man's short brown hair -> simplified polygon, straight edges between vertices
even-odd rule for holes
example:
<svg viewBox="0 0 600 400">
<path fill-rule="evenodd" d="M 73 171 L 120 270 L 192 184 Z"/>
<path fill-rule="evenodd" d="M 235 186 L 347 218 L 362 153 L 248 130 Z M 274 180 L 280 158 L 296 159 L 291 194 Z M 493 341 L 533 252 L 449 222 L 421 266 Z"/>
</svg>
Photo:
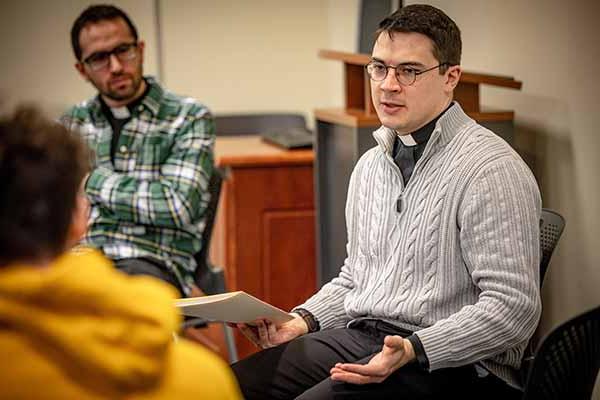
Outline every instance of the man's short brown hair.
<svg viewBox="0 0 600 400">
<path fill-rule="evenodd" d="M 90 6 L 83 11 L 78 17 L 71 28 L 71 42 L 73 51 L 77 60 L 81 62 L 82 51 L 79 39 L 81 32 L 86 25 L 93 24 L 108 20 L 113 20 L 121 18 L 127 25 L 133 38 L 137 43 L 138 37 L 137 29 L 129 17 L 122 9 L 112 5 L 100 4 Z"/>
<path fill-rule="evenodd" d="M 77 194 L 82 180 L 88 171 L 90 163 L 90 152 L 80 137 L 59 124 L 46 118 L 36 108 L 24 106 L 17 109 L 12 116 L 0 118 L 0 265 L 6 265 L 14 262 L 47 259 L 53 258 L 65 250 L 68 233 L 76 203 Z"/>
<path fill-rule="evenodd" d="M 409 5 L 401 8 L 380 22 L 379 27 L 375 34 L 376 39 L 384 32 L 388 33 L 392 38 L 393 33 L 401 32 L 404 33 L 414 32 L 422 34 L 428 37 L 433 43 L 432 51 L 435 58 L 442 64 L 447 64 L 440 68 L 440 73 L 445 73 L 447 66 L 460 65 L 462 46 L 460 30 L 454 21 L 450 18 L 442 11 L 434 7 L 427 5 L 416 5 Z"/>
</svg>

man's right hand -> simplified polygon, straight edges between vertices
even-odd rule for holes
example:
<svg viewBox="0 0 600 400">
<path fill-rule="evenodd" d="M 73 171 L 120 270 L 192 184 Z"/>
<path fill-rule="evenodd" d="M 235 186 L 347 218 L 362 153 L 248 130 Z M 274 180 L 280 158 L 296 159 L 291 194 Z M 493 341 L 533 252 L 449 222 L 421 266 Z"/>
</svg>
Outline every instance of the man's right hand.
<svg viewBox="0 0 600 400">
<path fill-rule="evenodd" d="M 304 334 L 308 333 L 308 327 L 305 321 L 297 314 L 291 313 L 294 318 L 291 320 L 278 326 L 267 320 L 260 320 L 254 321 L 251 325 L 242 323 L 236 325 L 247 338 L 257 346 L 263 349 L 273 347 L 292 340 Z"/>
</svg>

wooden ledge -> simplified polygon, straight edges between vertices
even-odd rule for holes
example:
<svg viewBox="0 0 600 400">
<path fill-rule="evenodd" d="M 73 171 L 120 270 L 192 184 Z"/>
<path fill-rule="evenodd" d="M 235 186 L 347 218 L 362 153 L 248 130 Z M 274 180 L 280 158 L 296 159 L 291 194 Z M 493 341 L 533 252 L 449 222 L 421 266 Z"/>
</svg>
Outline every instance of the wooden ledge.
<svg viewBox="0 0 600 400">
<path fill-rule="evenodd" d="M 307 149 L 287 150 L 265 142 L 257 135 L 250 135 L 246 136 L 233 136 L 217 137 L 215 144 L 215 164 L 220 167 L 254 167 L 258 166 L 273 167 L 284 165 L 312 165 L 314 158 L 314 153 L 312 149 Z"/>
<path fill-rule="evenodd" d="M 463 71 L 459 82 L 467 84 L 484 84 L 515 89 L 521 89 L 522 85 L 522 81 L 518 81 L 511 77 L 499 75 L 494 75 L 464 71 Z M 366 65 L 371 60 L 370 55 L 364 54 L 351 53 L 329 50 L 320 50 L 317 55 L 321 58 L 340 61 L 348 64 L 362 66 Z"/>
</svg>

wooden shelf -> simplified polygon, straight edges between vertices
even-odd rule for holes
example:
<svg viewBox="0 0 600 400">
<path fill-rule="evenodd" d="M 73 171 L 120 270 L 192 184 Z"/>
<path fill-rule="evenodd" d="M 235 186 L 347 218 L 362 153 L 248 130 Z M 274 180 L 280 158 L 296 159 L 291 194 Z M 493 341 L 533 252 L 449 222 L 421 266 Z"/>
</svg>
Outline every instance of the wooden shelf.
<svg viewBox="0 0 600 400">
<path fill-rule="evenodd" d="M 380 125 L 379 118 L 375 115 L 367 115 L 362 110 L 354 109 L 344 109 L 328 108 L 326 109 L 315 109 L 315 116 L 318 120 L 341 125 L 358 128 L 367 127 L 371 127 Z M 491 110 L 487 110 L 483 112 L 466 112 L 470 117 L 479 122 L 493 122 L 512 121 L 514 118 L 514 111 Z"/>
<path fill-rule="evenodd" d="M 370 56 L 366 54 L 351 53 L 329 50 L 320 50 L 318 54 L 320 58 L 344 62 L 345 82 L 345 107 L 341 109 L 325 109 L 316 111 L 316 117 L 329 122 L 335 122 L 357 127 L 377 125 L 379 123 L 371 100 L 370 89 L 370 83 L 364 67 L 370 60 Z M 466 113 L 479 122 L 510 121 L 514 119 L 514 112 L 505 110 L 490 111 L 482 108 L 480 104 L 480 85 L 487 85 L 520 90 L 523 83 L 511 77 L 463 71 L 459 83 L 454 92 L 454 99 L 459 102 Z"/>
<path fill-rule="evenodd" d="M 341 109 L 330 108 L 326 109 L 315 109 L 315 116 L 318 120 L 354 127 L 368 127 L 378 125 L 380 124 L 378 117 L 374 114 L 365 114 L 361 109 Z"/>
</svg>

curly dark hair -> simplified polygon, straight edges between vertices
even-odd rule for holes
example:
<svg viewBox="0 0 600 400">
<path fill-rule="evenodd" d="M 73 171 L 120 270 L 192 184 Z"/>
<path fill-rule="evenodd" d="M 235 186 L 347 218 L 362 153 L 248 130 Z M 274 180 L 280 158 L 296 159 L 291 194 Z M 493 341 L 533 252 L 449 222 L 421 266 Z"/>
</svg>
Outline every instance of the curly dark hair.
<svg viewBox="0 0 600 400">
<path fill-rule="evenodd" d="M 81 30 L 87 25 L 93 23 L 97 23 L 101 21 L 122 18 L 129 28 L 134 39 L 137 43 L 138 37 L 137 30 L 132 21 L 124 11 L 112 5 L 99 4 L 101 5 L 93 5 L 84 10 L 75 21 L 71 29 L 71 43 L 74 54 L 77 60 L 81 62 L 82 52 L 79 40 Z"/>
<path fill-rule="evenodd" d="M 422 34 L 428 37 L 433 43 L 432 51 L 435 58 L 442 64 L 446 64 L 446 66 L 440 68 L 440 73 L 444 74 L 448 66 L 459 65 L 461 60 L 462 43 L 460 30 L 454 21 L 450 18 L 442 11 L 432 6 L 419 4 L 402 7 L 392 14 L 381 21 L 379 27 L 375 33 L 375 38 L 379 37 L 381 33 L 386 32 L 392 37 L 393 33 L 400 32 L 406 33 L 410 32 L 414 32 Z"/>
<path fill-rule="evenodd" d="M 76 204 L 77 194 L 82 180 L 89 170 L 91 153 L 78 134 L 72 133 L 58 123 L 48 119 L 33 106 L 19 106 L 12 116 L 0 118 L 0 265 L 6 265 L 18 261 L 26 261 L 53 258 L 65 250 L 69 227 Z"/>
</svg>

